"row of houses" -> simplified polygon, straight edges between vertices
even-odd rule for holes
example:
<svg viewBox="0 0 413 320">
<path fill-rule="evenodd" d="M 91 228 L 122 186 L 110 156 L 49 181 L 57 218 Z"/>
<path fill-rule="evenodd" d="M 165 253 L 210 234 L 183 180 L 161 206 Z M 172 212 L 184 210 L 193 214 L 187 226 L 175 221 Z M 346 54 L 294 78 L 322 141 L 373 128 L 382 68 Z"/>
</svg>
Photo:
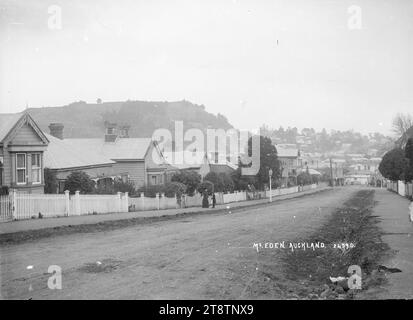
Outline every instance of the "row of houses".
<svg viewBox="0 0 413 320">
<path fill-rule="evenodd" d="M 51 123 L 49 127 L 50 133 L 43 132 L 33 119 L 27 112 L 13 114 L 0 114 L 0 185 L 9 187 L 25 193 L 43 193 L 44 187 L 44 169 L 48 168 L 55 171 L 59 184 L 57 192 L 63 192 L 65 181 L 70 173 L 77 170 L 84 171 L 95 181 L 106 179 L 119 179 L 133 183 L 138 188 L 142 186 L 157 185 L 170 181 L 171 177 L 180 170 L 189 170 L 198 172 L 203 177 L 210 172 L 231 172 L 237 168 L 232 164 L 212 161 L 208 154 L 203 154 L 199 161 L 190 165 L 174 166 L 158 147 L 157 143 L 150 138 L 129 138 L 128 126 L 119 126 L 115 123 L 105 122 L 105 131 L 100 138 L 70 139 L 64 137 L 64 125 L 60 123 Z"/>
</svg>

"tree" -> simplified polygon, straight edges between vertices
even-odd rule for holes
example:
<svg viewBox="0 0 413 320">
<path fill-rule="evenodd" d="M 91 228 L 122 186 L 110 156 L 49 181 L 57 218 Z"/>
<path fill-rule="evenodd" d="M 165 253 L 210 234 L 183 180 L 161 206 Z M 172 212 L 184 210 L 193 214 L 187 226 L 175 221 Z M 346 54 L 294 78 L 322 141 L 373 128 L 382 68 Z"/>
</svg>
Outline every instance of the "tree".
<svg viewBox="0 0 413 320">
<path fill-rule="evenodd" d="M 405 148 L 405 156 L 408 161 L 408 166 L 407 171 L 405 175 L 405 180 L 408 181 L 412 181 L 413 179 L 413 138 L 409 138 L 407 141 Z"/>
<path fill-rule="evenodd" d="M 210 195 L 215 192 L 214 188 L 214 184 L 211 182 L 207 180 L 206 180 L 197 185 L 197 190 L 201 195 L 206 188 L 208 193 Z"/>
<path fill-rule="evenodd" d="M 201 181 L 201 175 L 193 171 L 190 171 L 184 170 L 172 176 L 171 181 L 174 182 L 179 182 L 184 184 L 187 188 L 186 192 L 190 195 L 192 195 Z"/>
<path fill-rule="evenodd" d="M 94 181 L 90 178 L 88 174 L 82 171 L 73 171 L 67 178 L 65 182 L 65 190 L 69 190 L 72 194 L 78 191 L 83 194 L 92 193 L 94 190 L 95 185 Z"/>
<path fill-rule="evenodd" d="M 272 179 L 280 177 L 280 164 L 277 156 L 277 152 L 276 148 L 272 143 L 271 139 L 267 137 L 260 136 L 260 168 L 258 173 L 256 176 L 257 180 L 256 181 L 257 187 L 263 189 L 264 185 L 269 183 L 269 171 L 271 168 L 273 173 L 272 175 Z M 248 142 L 248 152 L 251 156 L 252 144 L 252 136 Z"/>
<path fill-rule="evenodd" d="M 58 192 L 58 183 L 55 171 L 49 168 L 45 168 L 44 171 L 44 182 L 45 180 L 44 192 L 47 194 L 54 194 Z"/>
<path fill-rule="evenodd" d="M 297 180 L 297 184 L 300 185 L 307 185 L 312 183 L 312 178 L 308 171 L 304 171 L 299 174 L 298 173 Z"/>
<path fill-rule="evenodd" d="M 164 188 L 165 196 L 169 197 L 173 197 L 177 196 L 179 198 L 184 194 L 186 193 L 187 187 L 183 183 L 177 182 L 170 182 L 166 184 L 165 184 Z"/>
<path fill-rule="evenodd" d="M 381 162 L 379 166 L 379 170 L 382 176 L 392 181 L 404 180 L 407 167 L 408 167 L 408 162 L 405 156 L 404 151 L 400 148 L 394 148 L 388 152 L 384 155 Z"/>
<path fill-rule="evenodd" d="M 397 135 L 401 137 L 401 145 L 404 145 L 408 138 L 407 136 L 407 132 L 412 126 L 413 128 L 413 118 L 410 114 L 406 114 L 398 113 L 394 118 L 393 120 L 392 127 L 393 132 Z"/>
<path fill-rule="evenodd" d="M 255 176 L 243 176 L 241 173 L 241 169 L 239 166 L 233 173 L 232 171 L 231 178 L 232 180 L 234 185 L 234 189 L 239 190 L 246 190 L 248 189 L 248 185 L 255 185 L 257 180 Z"/>
<path fill-rule="evenodd" d="M 210 172 L 204 177 L 204 181 L 209 181 L 213 183 L 214 185 L 214 191 L 217 192 L 232 192 L 234 189 L 234 183 L 230 175 L 223 173 Z"/>
</svg>

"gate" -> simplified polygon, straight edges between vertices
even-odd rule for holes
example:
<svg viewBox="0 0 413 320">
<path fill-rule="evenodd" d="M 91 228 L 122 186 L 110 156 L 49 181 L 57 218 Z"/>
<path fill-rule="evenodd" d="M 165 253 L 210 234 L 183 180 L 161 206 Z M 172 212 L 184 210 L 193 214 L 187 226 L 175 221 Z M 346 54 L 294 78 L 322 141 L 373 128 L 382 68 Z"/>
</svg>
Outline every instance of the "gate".
<svg viewBox="0 0 413 320">
<path fill-rule="evenodd" d="M 0 222 L 12 221 L 13 202 L 11 196 L 7 195 L 0 195 Z"/>
</svg>

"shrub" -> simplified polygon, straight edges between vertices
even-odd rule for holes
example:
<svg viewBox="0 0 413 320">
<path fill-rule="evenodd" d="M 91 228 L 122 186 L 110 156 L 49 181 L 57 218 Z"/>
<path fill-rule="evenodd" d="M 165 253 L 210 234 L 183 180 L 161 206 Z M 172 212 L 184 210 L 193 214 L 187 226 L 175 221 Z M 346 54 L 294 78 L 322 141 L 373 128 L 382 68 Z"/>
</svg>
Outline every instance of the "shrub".
<svg viewBox="0 0 413 320">
<path fill-rule="evenodd" d="M 49 168 L 45 168 L 44 171 L 44 178 L 45 184 L 44 189 L 44 193 L 49 194 L 54 194 L 58 192 L 58 183 L 55 171 Z"/>
<path fill-rule="evenodd" d="M 165 188 L 165 186 L 163 185 L 148 185 L 150 186 L 145 186 L 140 188 L 137 190 L 138 194 L 142 193 L 143 192 L 145 197 L 152 197 L 152 198 L 156 197 L 157 192 L 158 193 L 160 194 L 164 192 Z"/>
<path fill-rule="evenodd" d="M 173 197 L 175 196 L 180 197 L 186 192 L 187 188 L 183 183 L 177 182 L 170 182 L 166 184 L 165 185 L 163 189 L 165 193 L 165 196 L 169 197 Z"/>
<path fill-rule="evenodd" d="M 135 186 L 133 182 L 132 183 L 131 181 L 125 182 L 121 180 L 115 180 L 114 183 L 114 192 L 123 192 L 121 193 L 128 192 L 130 196 L 131 195 L 134 195 L 136 192 Z"/>
<path fill-rule="evenodd" d="M 88 174 L 82 171 L 73 171 L 67 178 L 65 182 L 65 190 L 69 190 L 72 194 L 78 191 L 83 194 L 89 193 L 93 193 L 95 184 L 93 180 L 91 180 Z"/>
<path fill-rule="evenodd" d="M 185 171 L 181 171 L 173 176 L 172 175 L 171 181 L 174 182 L 179 182 L 187 186 L 186 192 L 190 195 L 192 195 L 201 181 L 201 176 L 197 173 L 193 171 L 187 171 L 183 170 Z"/>
<path fill-rule="evenodd" d="M 208 193 L 211 196 L 214 191 L 214 184 L 211 182 L 207 180 L 204 180 L 202 183 L 198 184 L 197 189 L 198 192 L 202 194 L 203 193 L 206 188 Z"/>
</svg>

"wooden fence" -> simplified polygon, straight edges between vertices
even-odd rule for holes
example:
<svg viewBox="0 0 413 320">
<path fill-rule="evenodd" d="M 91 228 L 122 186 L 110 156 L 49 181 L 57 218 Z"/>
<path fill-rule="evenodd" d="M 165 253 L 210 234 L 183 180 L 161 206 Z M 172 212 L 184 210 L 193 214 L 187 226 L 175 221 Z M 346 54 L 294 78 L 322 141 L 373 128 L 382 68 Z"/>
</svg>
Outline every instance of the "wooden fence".
<svg viewBox="0 0 413 320">
<path fill-rule="evenodd" d="M 12 189 L 9 196 L 0 196 L 0 222 L 15 220 L 21 220 L 35 218 L 60 217 L 93 214 L 128 212 L 128 193 L 119 193 L 115 195 L 82 195 L 78 192 L 71 196 L 67 190 L 64 194 L 35 194 L 19 193 Z"/>
</svg>

